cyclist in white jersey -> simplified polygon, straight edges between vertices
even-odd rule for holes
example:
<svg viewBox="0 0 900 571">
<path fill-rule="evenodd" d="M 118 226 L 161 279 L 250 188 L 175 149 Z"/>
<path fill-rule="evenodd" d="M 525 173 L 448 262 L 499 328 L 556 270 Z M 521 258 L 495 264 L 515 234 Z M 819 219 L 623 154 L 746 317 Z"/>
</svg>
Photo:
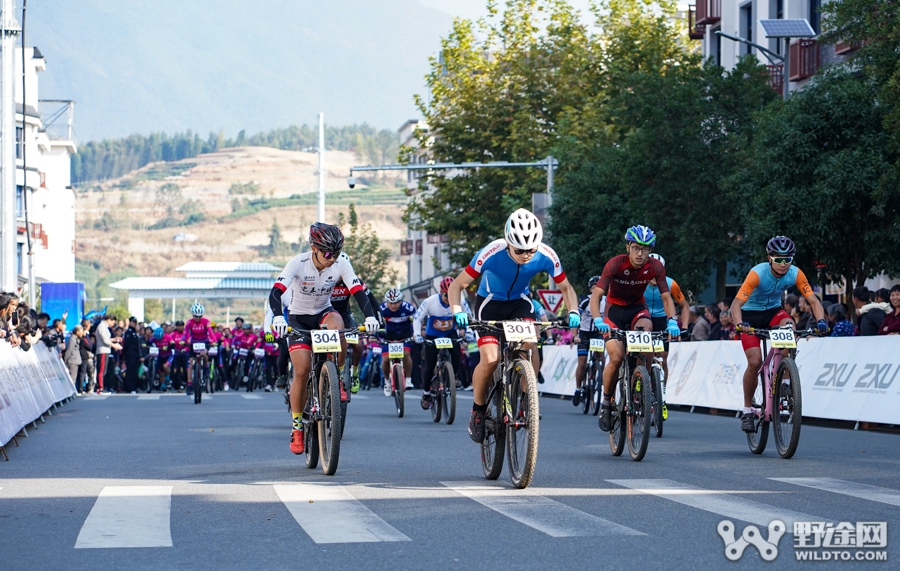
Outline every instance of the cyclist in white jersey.
<svg viewBox="0 0 900 571">
<path fill-rule="evenodd" d="M 332 308 L 330 300 L 333 288 L 341 281 L 347 284 L 366 317 L 365 326 L 368 332 L 375 333 L 379 325 L 360 281 L 356 275 L 348 258 L 340 256 L 344 240 L 341 230 L 336 226 L 317 222 L 311 226 L 309 240 L 311 251 L 292 258 L 276 280 L 269 297 L 269 306 L 275 316 L 272 321 L 272 329 L 281 336 L 286 335 L 288 324 L 295 330 L 332 329 L 344 329 L 344 323 L 339 313 Z M 296 454 L 303 454 L 302 410 L 307 398 L 307 380 L 311 364 L 311 338 L 309 334 L 302 334 L 297 338 L 292 338 L 289 345 L 290 356 L 294 367 L 294 377 L 290 392 L 290 399 L 293 421 L 291 451 Z M 287 293 L 290 297 L 288 321 L 282 315 L 282 296 Z M 338 366 L 342 368 L 346 349 L 343 339 Z"/>
</svg>

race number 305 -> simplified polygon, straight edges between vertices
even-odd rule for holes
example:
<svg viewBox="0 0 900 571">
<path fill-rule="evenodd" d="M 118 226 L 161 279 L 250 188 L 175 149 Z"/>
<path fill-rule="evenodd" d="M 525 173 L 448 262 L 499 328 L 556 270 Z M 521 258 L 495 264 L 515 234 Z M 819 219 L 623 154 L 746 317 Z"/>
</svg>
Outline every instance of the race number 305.
<svg viewBox="0 0 900 571">
<path fill-rule="evenodd" d="M 311 331 L 311 335 L 314 353 L 324 353 L 339 352 L 341 348 L 340 341 L 340 337 L 338 331 L 322 330 Z"/>
</svg>

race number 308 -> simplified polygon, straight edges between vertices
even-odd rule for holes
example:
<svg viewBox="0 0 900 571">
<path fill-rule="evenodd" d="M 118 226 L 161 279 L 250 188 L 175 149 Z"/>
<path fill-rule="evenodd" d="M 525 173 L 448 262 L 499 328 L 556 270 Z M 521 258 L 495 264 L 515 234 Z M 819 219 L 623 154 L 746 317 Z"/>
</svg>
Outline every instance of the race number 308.
<svg viewBox="0 0 900 571">
<path fill-rule="evenodd" d="M 793 329 L 783 329 L 779 330 L 770 330 L 770 339 L 774 348 L 789 349 L 796 347 L 796 341 Z"/>
</svg>

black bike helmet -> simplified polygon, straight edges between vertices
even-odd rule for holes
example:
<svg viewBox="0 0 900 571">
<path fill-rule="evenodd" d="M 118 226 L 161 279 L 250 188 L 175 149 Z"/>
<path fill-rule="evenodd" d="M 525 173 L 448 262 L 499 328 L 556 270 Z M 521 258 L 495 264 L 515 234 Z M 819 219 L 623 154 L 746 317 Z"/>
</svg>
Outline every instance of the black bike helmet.
<svg viewBox="0 0 900 571">
<path fill-rule="evenodd" d="M 344 239 L 342 232 L 337 226 L 319 222 L 315 222 L 310 228 L 309 243 L 320 251 L 337 253 L 343 249 Z"/>
<path fill-rule="evenodd" d="M 595 275 L 588 280 L 588 287 L 589 289 L 597 284 L 601 276 Z"/>
<path fill-rule="evenodd" d="M 766 249 L 768 255 L 793 256 L 796 250 L 794 242 L 789 238 L 785 236 L 775 236 L 768 241 Z"/>
</svg>

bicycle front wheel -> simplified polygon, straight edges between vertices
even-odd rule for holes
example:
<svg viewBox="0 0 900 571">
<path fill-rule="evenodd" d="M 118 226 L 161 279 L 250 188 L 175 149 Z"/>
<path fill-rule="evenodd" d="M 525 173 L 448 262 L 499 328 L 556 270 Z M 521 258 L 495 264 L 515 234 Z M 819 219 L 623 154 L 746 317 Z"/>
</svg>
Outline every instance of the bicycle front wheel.
<svg viewBox="0 0 900 571">
<path fill-rule="evenodd" d="M 762 376 L 760 378 L 753 397 L 751 406 L 755 410 L 759 410 L 760 414 L 757 420 L 756 430 L 747 434 L 747 439 L 750 450 L 754 454 L 762 454 L 766 448 L 769 429 L 769 423 L 765 419 L 766 405 L 767 395 L 764 389 L 764 382 Z"/>
<path fill-rule="evenodd" d="M 444 385 L 443 390 L 439 396 L 442 401 L 442 406 L 445 423 L 449 425 L 453 423 L 455 419 L 456 409 L 456 379 L 451 362 L 445 362 L 441 368 L 441 377 Z"/>
<path fill-rule="evenodd" d="M 652 366 L 650 372 L 652 380 L 650 388 L 652 389 L 651 402 L 651 424 L 653 424 L 655 435 L 658 438 L 663 435 L 663 417 L 662 413 L 663 407 L 661 373 L 662 369 L 657 366 Z"/>
<path fill-rule="evenodd" d="M 798 368 L 792 358 L 784 358 L 776 371 L 772 423 L 774 431 L 776 448 L 780 456 L 786 459 L 790 458 L 795 454 L 799 441 L 802 422 L 802 402 L 801 387 Z"/>
<path fill-rule="evenodd" d="M 395 403 L 398 417 L 401 418 L 404 416 L 404 404 L 405 382 L 402 365 L 396 362 L 391 369 L 391 380 L 393 384 Z"/>
<path fill-rule="evenodd" d="M 625 417 L 626 413 L 626 395 L 624 381 L 620 378 L 617 383 L 617 387 L 614 406 L 611 412 L 611 425 L 609 435 L 609 442 L 611 451 L 614 456 L 619 456 L 623 453 L 625 445 L 626 435 Z"/>
<path fill-rule="evenodd" d="M 488 397 L 487 408 L 485 414 L 485 436 L 481 446 L 481 452 L 483 471 L 486 479 L 493 480 L 498 478 L 502 470 L 505 441 L 505 426 L 503 422 L 503 392 L 502 385 L 495 379 Z"/>
<path fill-rule="evenodd" d="M 434 375 L 431 382 L 431 390 L 433 397 L 430 405 L 430 409 L 433 422 L 439 423 L 442 417 L 442 411 L 444 384 L 444 380 L 440 370 L 440 366 L 439 364 L 436 370 L 437 374 Z"/>
<path fill-rule="evenodd" d="M 199 359 L 195 361 L 193 369 L 193 378 L 194 400 L 194 404 L 200 404 L 202 400 L 202 367 L 199 363 Z"/>
<path fill-rule="evenodd" d="M 510 367 L 508 380 L 509 402 L 512 414 L 507 430 L 507 458 L 511 481 L 516 488 L 525 488 L 531 483 L 535 469 L 538 449 L 539 429 L 539 402 L 536 377 L 530 362 L 523 359 L 516 359 Z"/>
<path fill-rule="evenodd" d="M 632 389 L 632 409 L 628 417 L 628 443 L 631 457 L 635 462 L 643 459 L 648 446 L 650 430 L 650 410 L 651 398 L 650 391 L 651 377 L 645 366 L 637 366 L 632 375 L 631 385 Z"/>
<path fill-rule="evenodd" d="M 325 361 L 320 370 L 318 379 L 321 411 L 322 415 L 318 423 L 318 429 L 319 449 L 322 461 L 323 472 L 327 475 L 332 475 L 337 471 L 340 450 L 341 430 L 341 417 L 340 378 L 335 364 L 331 361 Z"/>
</svg>

